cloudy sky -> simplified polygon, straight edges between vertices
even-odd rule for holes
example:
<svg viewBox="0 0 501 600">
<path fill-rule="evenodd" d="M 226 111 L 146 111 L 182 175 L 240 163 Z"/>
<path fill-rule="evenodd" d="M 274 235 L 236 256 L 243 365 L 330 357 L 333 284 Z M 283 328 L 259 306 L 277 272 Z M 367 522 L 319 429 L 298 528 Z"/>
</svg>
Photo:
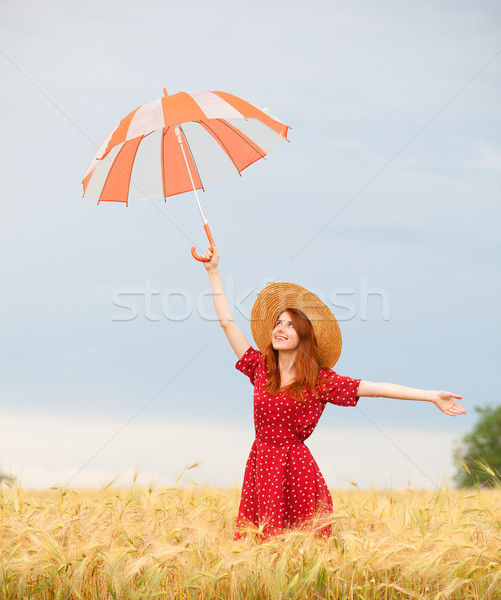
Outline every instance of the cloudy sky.
<svg viewBox="0 0 501 600">
<path fill-rule="evenodd" d="M 25 486 L 100 485 L 116 477 L 125 485 L 136 469 L 144 481 L 171 484 L 187 464 L 201 462 L 186 477 L 213 485 L 239 485 L 252 437 L 252 387 L 234 368 L 234 356 L 214 318 L 205 269 L 191 258 L 189 246 L 207 244 L 192 195 L 124 206 L 82 198 L 81 180 L 99 143 L 129 111 L 168 92 L 202 89 L 225 90 L 271 111 L 292 127 L 290 141 L 237 177 L 209 187 L 201 199 L 221 254 L 220 269 L 238 323 L 250 339 L 249 312 L 258 291 L 270 281 L 292 281 L 316 291 L 333 309 L 343 329 L 343 353 L 335 370 L 353 377 L 462 393 L 468 415 L 451 419 L 428 403 L 362 398 L 357 408 L 328 407 L 309 444 L 330 486 L 439 486 L 452 476 L 452 446 L 475 422 L 474 406 L 499 403 L 495 385 L 501 353 L 499 349 L 501 140 L 501 9 L 495 1 L 355 2 L 174 2 L 170 1 L 65 3 L 3 0 L 0 6 L 0 63 L 2 86 L 0 321 L 0 468 L 13 472 Z"/>
</svg>

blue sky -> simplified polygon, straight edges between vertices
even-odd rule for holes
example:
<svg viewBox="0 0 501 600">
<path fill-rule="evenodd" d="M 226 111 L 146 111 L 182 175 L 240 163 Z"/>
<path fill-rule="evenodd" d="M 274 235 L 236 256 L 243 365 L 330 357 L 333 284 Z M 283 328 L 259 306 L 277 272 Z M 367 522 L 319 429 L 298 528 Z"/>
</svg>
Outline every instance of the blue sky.
<svg viewBox="0 0 501 600">
<path fill-rule="evenodd" d="M 190 194 L 155 203 L 143 202 L 126 207 L 81 198 L 81 181 L 96 147 L 125 114 L 168 91 L 220 88 L 270 110 L 291 126 L 290 141 L 237 177 L 208 188 L 201 198 L 220 252 L 223 282 L 235 300 L 235 319 L 251 339 L 246 316 L 258 291 L 269 281 L 293 281 L 319 292 L 340 318 L 344 351 L 335 370 L 349 376 L 461 393 L 469 414 L 453 420 L 428 404 L 363 398 L 356 409 L 326 410 L 315 435 L 339 437 L 350 431 L 362 454 L 343 476 L 335 469 L 326 476 L 331 486 L 362 473 L 377 473 L 376 486 L 406 485 L 409 468 L 417 485 L 427 485 L 423 473 L 437 467 L 434 479 L 450 471 L 451 443 L 474 425 L 474 405 L 498 403 L 494 382 L 499 362 L 500 224 L 501 159 L 500 8 L 496 2 L 411 2 L 215 3 L 132 2 L 36 3 L 30 0 L 21 4 L 5 0 L 0 7 L 0 66 L 3 80 L 2 121 L 1 284 L 0 403 L 10 433 L 0 438 L 0 467 L 17 473 L 26 485 L 52 485 L 79 471 L 77 483 L 91 485 L 135 467 L 136 461 L 158 482 L 166 482 L 185 460 L 205 460 L 203 477 L 222 486 L 238 482 L 252 438 L 251 386 L 233 367 L 236 359 L 211 315 L 207 275 L 190 254 L 191 241 L 206 244 L 195 202 Z M 134 424 L 163 424 L 175 444 L 162 460 Z M 401 442 L 367 467 L 367 455 L 377 457 L 377 446 L 397 437 L 404 430 L 414 462 L 405 459 Z M 240 440 L 231 474 L 223 459 L 209 458 L 217 438 L 225 449 Z M 113 298 L 132 290 L 138 317 L 126 321 L 127 311 L 113 304 Z M 74 431 L 71 461 L 61 457 L 55 432 Z M 337 461 L 336 448 L 322 443 L 314 454 L 323 466 Z M 435 461 L 424 458 L 423 436 L 433 431 Z M 150 310 L 159 320 L 146 319 L 143 290 L 156 290 Z M 97 422 L 107 424 L 99 440 L 88 434 Z M 112 458 L 98 451 L 128 421 L 129 425 L 106 446 Z M 193 437 L 194 457 L 180 442 Z"/>
</svg>

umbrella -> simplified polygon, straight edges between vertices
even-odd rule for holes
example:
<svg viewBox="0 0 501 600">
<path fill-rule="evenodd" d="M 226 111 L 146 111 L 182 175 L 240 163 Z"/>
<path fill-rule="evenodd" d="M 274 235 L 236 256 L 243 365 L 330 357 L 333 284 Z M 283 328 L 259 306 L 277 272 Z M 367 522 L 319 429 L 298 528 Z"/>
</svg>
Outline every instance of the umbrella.
<svg viewBox="0 0 501 600">
<path fill-rule="evenodd" d="M 126 116 L 101 144 L 93 158 L 83 180 L 84 194 L 97 199 L 98 203 L 108 201 L 126 203 L 141 199 L 164 198 L 190 191 L 194 192 L 209 243 L 214 244 L 208 223 L 202 210 L 196 190 L 205 190 L 206 185 L 235 173 L 239 173 L 274 149 L 287 135 L 288 127 L 276 117 L 233 95 L 219 91 L 200 90 L 169 95 L 164 87 L 164 96 L 148 104 L 142 105 Z M 193 258 L 202 260 L 192 247 Z"/>
</svg>

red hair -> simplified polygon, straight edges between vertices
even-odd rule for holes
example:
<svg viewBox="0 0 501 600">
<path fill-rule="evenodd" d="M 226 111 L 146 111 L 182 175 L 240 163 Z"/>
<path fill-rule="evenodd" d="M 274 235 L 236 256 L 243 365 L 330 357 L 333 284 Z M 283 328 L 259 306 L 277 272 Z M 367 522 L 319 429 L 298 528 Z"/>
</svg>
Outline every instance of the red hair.
<svg viewBox="0 0 501 600">
<path fill-rule="evenodd" d="M 321 364 L 319 351 L 312 324 L 308 318 L 301 310 L 294 308 L 287 308 L 280 312 L 277 318 L 285 312 L 289 312 L 291 320 L 299 338 L 299 345 L 295 363 L 296 377 L 292 383 L 282 388 L 278 361 L 279 352 L 273 348 L 271 341 L 265 353 L 267 359 L 268 373 L 266 388 L 269 394 L 275 396 L 288 389 L 290 397 L 295 400 L 305 401 L 304 392 L 309 391 L 318 396 L 318 389 L 323 381 L 319 379 L 319 371 L 326 366 Z"/>
</svg>

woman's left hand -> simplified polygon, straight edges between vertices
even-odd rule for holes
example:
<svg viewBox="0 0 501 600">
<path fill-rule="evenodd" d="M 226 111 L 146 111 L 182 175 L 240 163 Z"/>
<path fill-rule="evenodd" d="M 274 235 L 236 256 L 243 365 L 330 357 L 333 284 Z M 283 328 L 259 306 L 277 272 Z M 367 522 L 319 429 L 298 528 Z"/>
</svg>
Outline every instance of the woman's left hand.
<svg viewBox="0 0 501 600">
<path fill-rule="evenodd" d="M 462 396 L 461 396 L 444 391 L 440 391 L 435 393 L 435 397 L 431 401 L 443 412 L 451 416 L 455 416 L 465 414 L 467 413 L 466 409 L 457 403 L 455 399 L 462 399 Z"/>
</svg>

